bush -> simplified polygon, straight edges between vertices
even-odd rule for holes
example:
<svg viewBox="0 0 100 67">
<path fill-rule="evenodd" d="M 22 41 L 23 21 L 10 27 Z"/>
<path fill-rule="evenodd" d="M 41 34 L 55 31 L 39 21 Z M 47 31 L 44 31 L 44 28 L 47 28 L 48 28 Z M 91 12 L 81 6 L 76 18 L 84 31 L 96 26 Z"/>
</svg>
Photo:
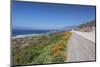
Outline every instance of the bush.
<svg viewBox="0 0 100 67">
<path fill-rule="evenodd" d="M 29 64 L 40 64 L 55 63 L 61 63 L 65 61 L 67 57 L 67 42 L 69 39 L 71 35 L 71 33 L 69 32 L 56 32 L 58 33 L 53 33 L 49 35 L 34 36 L 30 37 L 21 38 L 13 39 L 12 42 L 13 55 L 14 65 L 18 65 Z"/>
</svg>

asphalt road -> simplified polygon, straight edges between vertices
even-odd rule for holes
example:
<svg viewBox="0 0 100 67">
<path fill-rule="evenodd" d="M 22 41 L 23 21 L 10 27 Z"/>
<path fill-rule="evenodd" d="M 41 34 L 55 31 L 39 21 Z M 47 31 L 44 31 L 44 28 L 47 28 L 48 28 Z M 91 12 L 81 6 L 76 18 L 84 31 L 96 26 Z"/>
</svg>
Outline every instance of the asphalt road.
<svg viewBox="0 0 100 67">
<path fill-rule="evenodd" d="M 73 62 L 86 61 L 94 61 L 95 59 L 95 43 L 81 36 L 74 32 L 72 32 L 72 35 L 67 45 L 67 53 L 68 55 L 66 63 L 67 62 Z"/>
</svg>

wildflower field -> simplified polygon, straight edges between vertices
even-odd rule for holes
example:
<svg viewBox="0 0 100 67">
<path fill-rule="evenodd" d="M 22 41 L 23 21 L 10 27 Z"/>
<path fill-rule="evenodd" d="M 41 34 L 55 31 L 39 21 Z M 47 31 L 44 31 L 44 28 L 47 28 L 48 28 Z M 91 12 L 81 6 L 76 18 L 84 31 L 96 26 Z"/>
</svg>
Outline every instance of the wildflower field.
<svg viewBox="0 0 100 67">
<path fill-rule="evenodd" d="M 14 65 L 18 65 L 31 64 L 42 64 L 57 63 L 62 63 L 66 61 L 67 59 L 67 45 L 69 38 L 70 40 L 71 32 L 55 32 L 57 33 L 47 34 L 49 35 L 34 36 L 28 37 L 18 38 L 12 39 L 12 53 Z"/>
</svg>

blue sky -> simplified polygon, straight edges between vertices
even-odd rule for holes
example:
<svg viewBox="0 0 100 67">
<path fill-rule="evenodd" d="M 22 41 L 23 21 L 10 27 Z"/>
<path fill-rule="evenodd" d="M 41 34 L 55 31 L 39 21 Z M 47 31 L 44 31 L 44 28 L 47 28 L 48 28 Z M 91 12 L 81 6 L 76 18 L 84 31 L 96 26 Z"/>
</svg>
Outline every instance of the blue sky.
<svg viewBox="0 0 100 67">
<path fill-rule="evenodd" d="M 14 1 L 12 5 L 12 22 L 13 28 L 16 27 L 27 28 L 32 29 L 36 28 L 37 29 L 53 29 L 65 27 L 69 26 L 73 26 L 88 22 L 89 21 L 94 20 L 95 18 L 95 7 L 93 6 L 85 6 L 71 5 L 67 5 L 53 4 L 41 3 L 37 3 L 31 2 L 33 3 L 27 2 L 19 2 Z"/>
</svg>

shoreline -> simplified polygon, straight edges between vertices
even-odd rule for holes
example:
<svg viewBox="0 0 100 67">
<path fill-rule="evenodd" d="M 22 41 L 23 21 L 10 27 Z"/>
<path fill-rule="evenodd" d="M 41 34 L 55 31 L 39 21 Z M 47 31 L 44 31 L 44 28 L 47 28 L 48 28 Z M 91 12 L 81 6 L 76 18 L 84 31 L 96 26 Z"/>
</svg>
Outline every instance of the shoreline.
<svg viewBox="0 0 100 67">
<path fill-rule="evenodd" d="M 22 35 L 12 36 L 13 39 L 20 38 L 29 37 L 34 36 L 38 36 L 47 35 L 51 33 L 56 33 L 54 32 L 46 32 L 48 33 L 44 33 L 34 34 L 28 34 Z M 67 30 L 67 32 L 68 32 L 68 31 Z M 70 31 L 69 30 L 69 32 L 70 32 Z"/>
<path fill-rule="evenodd" d="M 22 35 L 12 36 L 12 39 L 21 38 L 34 36 L 44 35 L 48 35 L 46 34 L 25 34 L 27 35 Z"/>
</svg>

